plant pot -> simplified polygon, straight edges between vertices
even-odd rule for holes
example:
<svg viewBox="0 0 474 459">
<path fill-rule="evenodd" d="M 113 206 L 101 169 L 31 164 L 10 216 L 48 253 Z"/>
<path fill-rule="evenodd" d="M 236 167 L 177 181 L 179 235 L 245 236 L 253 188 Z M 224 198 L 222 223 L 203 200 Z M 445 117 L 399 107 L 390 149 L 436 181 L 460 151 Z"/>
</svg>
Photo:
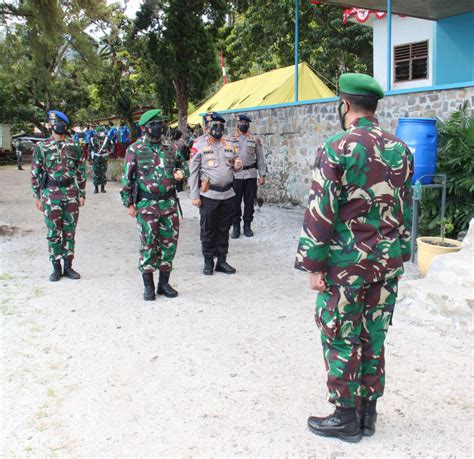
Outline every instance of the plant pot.
<svg viewBox="0 0 474 459">
<path fill-rule="evenodd" d="M 442 237 L 417 237 L 418 257 L 418 266 L 420 273 L 424 278 L 427 274 L 433 260 L 438 255 L 448 253 L 457 252 L 461 250 L 461 242 L 454 239 L 444 238 L 444 243 L 451 246 L 446 246 L 438 245 L 442 242 Z"/>
</svg>

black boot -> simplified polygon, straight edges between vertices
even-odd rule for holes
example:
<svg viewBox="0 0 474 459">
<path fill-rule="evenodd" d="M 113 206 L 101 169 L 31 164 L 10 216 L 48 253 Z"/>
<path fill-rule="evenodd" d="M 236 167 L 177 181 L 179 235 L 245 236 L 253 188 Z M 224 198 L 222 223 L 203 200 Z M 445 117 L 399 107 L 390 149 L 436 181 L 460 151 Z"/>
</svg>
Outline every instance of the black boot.
<svg viewBox="0 0 474 459">
<path fill-rule="evenodd" d="M 76 272 L 76 271 L 72 269 L 72 260 L 64 260 L 64 270 L 63 274 L 64 276 L 69 278 L 70 279 L 77 280 L 81 278 L 80 274 Z"/>
<path fill-rule="evenodd" d="M 216 272 L 222 272 L 226 274 L 234 274 L 236 271 L 236 269 L 229 265 L 226 261 L 226 256 L 224 255 L 219 255 L 217 259 L 217 261 L 215 269 Z"/>
<path fill-rule="evenodd" d="M 254 234 L 251 228 L 251 222 L 244 222 L 243 230 L 246 237 L 252 237 Z"/>
<path fill-rule="evenodd" d="M 360 441 L 362 437 L 359 425 L 359 421 L 357 415 L 356 408 L 348 407 L 336 407 L 335 413 L 326 417 L 308 417 L 308 426 L 312 432 L 318 435 L 326 437 L 335 437 L 347 442 L 356 443 Z"/>
<path fill-rule="evenodd" d="M 358 412 L 359 416 L 360 428 L 363 436 L 373 436 L 375 432 L 375 424 L 377 419 L 376 404 L 377 400 L 371 401 L 363 399 L 361 406 Z"/>
<path fill-rule="evenodd" d="M 98 185 L 94 185 L 94 194 L 95 194 L 99 193 L 99 189 Z"/>
<path fill-rule="evenodd" d="M 53 282 L 59 281 L 60 280 L 62 275 L 61 264 L 60 260 L 54 260 L 52 263 L 53 267 L 53 271 L 49 277 L 49 280 Z"/>
<path fill-rule="evenodd" d="M 173 298 L 178 296 L 178 292 L 172 287 L 169 285 L 170 272 L 161 272 L 160 270 L 159 279 L 157 290 L 157 294 L 161 294 L 169 298 Z"/>
<path fill-rule="evenodd" d="M 105 184 L 102 184 L 101 187 L 101 193 L 106 193 L 105 186 Z"/>
<path fill-rule="evenodd" d="M 240 223 L 234 223 L 233 226 L 231 237 L 232 239 L 236 239 L 240 237 Z"/>
<path fill-rule="evenodd" d="M 154 276 L 153 272 L 149 272 L 147 273 L 142 273 L 143 280 L 144 286 L 144 294 L 143 296 L 145 301 L 153 301 L 156 299 L 155 290 L 154 280 Z"/>
<path fill-rule="evenodd" d="M 213 275 L 214 265 L 214 263 L 213 256 L 209 256 L 208 255 L 204 256 L 204 263 L 203 274 L 206 275 Z"/>
</svg>

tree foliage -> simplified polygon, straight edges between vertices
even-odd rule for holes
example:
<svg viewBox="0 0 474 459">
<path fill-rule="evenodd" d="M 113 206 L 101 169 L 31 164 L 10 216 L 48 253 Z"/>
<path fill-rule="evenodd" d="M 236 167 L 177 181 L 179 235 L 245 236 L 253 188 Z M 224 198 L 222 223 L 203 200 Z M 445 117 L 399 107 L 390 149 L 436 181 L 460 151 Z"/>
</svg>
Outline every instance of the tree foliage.
<svg viewBox="0 0 474 459">
<path fill-rule="evenodd" d="M 453 112 L 446 122 L 438 120 L 438 148 L 437 173 L 447 175 L 446 219 L 453 223 L 454 227 L 451 236 L 456 237 L 463 231 L 467 230 L 470 221 L 474 216 L 474 117 L 471 116 L 468 101 L 465 101 L 457 111 Z M 439 235 L 440 221 L 440 190 L 426 190 L 423 194 L 420 223 L 420 234 L 427 235 Z"/>
</svg>

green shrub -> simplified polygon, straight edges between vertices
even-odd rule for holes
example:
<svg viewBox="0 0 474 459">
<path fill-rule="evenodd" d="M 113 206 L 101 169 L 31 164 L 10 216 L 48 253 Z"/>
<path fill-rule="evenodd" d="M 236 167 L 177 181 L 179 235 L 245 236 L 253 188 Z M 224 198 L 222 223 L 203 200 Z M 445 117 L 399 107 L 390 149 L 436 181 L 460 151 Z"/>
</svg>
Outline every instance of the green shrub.
<svg viewBox="0 0 474 459">
<path fill-rule="evenodd" d="M 456 238 L 460 232 L 467 230 L 470 221 L 474 216 L 474 117 L 470 115 L 469 103 L 465 101 L 458 110 L 452 113 L 447 121 L 438 120 L 438 146 L 437 173 L 447 175 L 446 219 L 451 221 L 454 227 L 449 236 Z M 440 190 L 424 189 L 422 198 L 419 234 L 424 235 L 439 235 L 440 225 Z"/>
</svg>

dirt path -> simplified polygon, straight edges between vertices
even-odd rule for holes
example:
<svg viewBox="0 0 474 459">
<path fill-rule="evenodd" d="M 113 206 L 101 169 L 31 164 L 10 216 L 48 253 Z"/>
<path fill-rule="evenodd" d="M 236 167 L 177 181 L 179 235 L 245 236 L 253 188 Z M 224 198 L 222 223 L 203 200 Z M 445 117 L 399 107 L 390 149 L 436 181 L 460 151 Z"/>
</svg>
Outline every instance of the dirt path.
<svg viewBox="0 0 474 459">
<path fill-rule="evenodd" d="M 231 456 L 355 457 L 472 456 L 472 339 L 440 322 L 420 322 L 398 308 L 387 341 L 387 393 L 379 405 L 378 433 L 355 446 L 313 436 L 306 428 L 307 415 L 328 413 L 331 406 L 325 402 L 325 377 L 318 332 L 313 321 L 314 294 L 307 288 L 307 276 L 292 269 L 302 211 L 266 205 L 256 217 L 254 238 L 231 241 L 229 261 L 239 270 L 235 276 L 203 277 L 198 231 L 198 215 L 184 192 L 182 201 L 185 214 L 172 281 L 181 294 L 177 299 L 161 299 L 151 304 L 141 301 L 142 285 L 136 268 L 138 241 L 135 225 L 120 204 L 117 184 L 110 184 L 106 195 L 89 195 L 79 218 L 76 267 L 84 279 L 50 284 L 44 223 L 31 198 L 28 172 L 18 172 L 12 167 L 0 167 L 0 225 L 6 225 L 0 238 L 1 408 L 0 452 L 3 457 L 52 456 L 56 457 Z"/>
</svg>

